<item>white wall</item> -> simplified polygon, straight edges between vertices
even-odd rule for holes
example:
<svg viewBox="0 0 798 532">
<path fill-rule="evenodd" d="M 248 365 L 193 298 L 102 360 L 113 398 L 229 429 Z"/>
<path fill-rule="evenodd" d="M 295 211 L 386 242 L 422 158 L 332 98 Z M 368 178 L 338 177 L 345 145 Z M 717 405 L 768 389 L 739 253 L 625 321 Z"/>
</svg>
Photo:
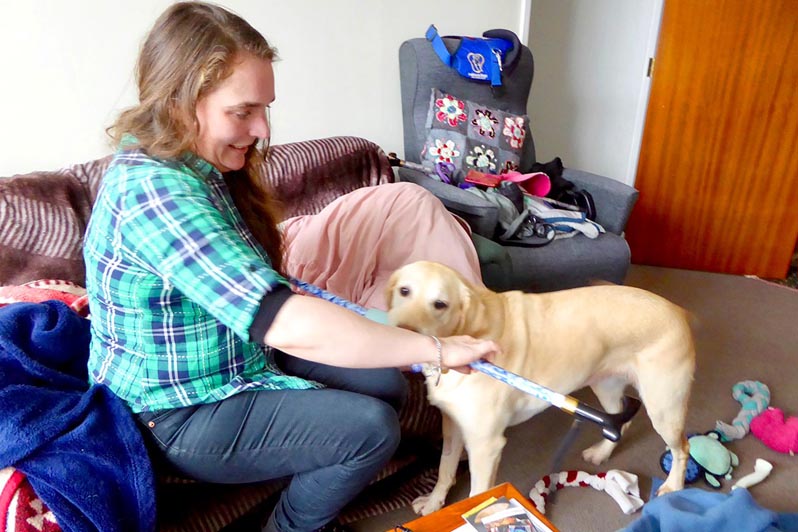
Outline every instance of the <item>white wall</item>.
<svg viewBox="0 0 798 532">
<path fill-rule="evenodd" d="M 535 58 L 535 75 L 528 107 L 539 161 L 545 162 L 559 155 L 566 166 L 604 175 L 629 184 L 634 184 L 648 92 L 649 80 L 645 75 L 649 56 L 653 56 L 663 0 L 532 0 L 529 42 Z"/>
<path fill-rule="evenodd" d="M 522 34 L 528 29 L 521 17 L 530 0 L 459 0 L 456 4 L 443 0 L 218 0 L 244 17 L 278 47 L 282 61 L 276 65 L 277 100 L 272 111 L 274 143 L 337 135 L 359 135 L 374 141 L 388 151 L 402 152 L 401 109 L 398 68 L 398 47 L 405 39 L 422 36 L 430 23 L 435 23 L 442 34 L 478 34 L 487 29 L 505 27 Z M 166 0 L 140 0 L 124 4 L 95 0 L 31 0 L 16 2 L 3 0 L 0 11 L 0 176 L 58 167 L 99 157 L 110 152 L 104 131 L 121 109 L 135 102 L 132 73 L 138 46 L 156 17 L 170 2 Z"/>
</svg>

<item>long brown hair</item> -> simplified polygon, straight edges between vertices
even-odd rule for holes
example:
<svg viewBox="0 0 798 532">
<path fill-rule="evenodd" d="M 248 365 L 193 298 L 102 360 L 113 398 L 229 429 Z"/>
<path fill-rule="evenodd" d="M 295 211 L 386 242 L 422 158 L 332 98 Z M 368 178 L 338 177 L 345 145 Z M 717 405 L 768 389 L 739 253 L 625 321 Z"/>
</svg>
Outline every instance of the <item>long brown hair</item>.
<svg viewBox="0 0 798 532">
<path fill-rule="evenodd" d="M 276 59 L 276 51 L 257 30 L 240 17 L 218 6 L 203 2 L 179 2 L 171 6 L 158 18 L 141 47 L 136 68 L 139 103 L 121 113 L 108 132 L 118 145 L 127 133 L 136 137 L 138 146 L 154 157 L 169 159 L 194 149 L 199 129 L 196 114 L 197 100 L 213 90 L 231 74 L 237 53 L 247 52 L 261 59 L 272 61 Z M 283 272 L 283 241 L 278 227 L 278 203 L 265 188 L 264 164 L 267 148 L 254 145 L 248 150 L 244 169 L 223 175 L 236 205 L 249 228 L 268 253 L 275 271 Z"/>
</svg>

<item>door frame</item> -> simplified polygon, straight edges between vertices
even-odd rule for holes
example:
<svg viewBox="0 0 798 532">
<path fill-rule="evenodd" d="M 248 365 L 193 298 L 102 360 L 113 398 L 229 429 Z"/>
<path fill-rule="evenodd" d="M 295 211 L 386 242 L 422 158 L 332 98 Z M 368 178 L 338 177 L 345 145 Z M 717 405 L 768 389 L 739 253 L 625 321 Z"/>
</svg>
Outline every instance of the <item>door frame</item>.
<svg viewBox="0 0 798 532">
<path fill-rule="evenodd" d="M 651 86 L 651 76 L 646 74 L 638 96 L 634 129 L 632 139 L 632 149 L 630 149 L 625 181 L 630 187 L 635 185 L 644 129 Z M 646 44 L 646 53 L 652 62 L 655 58 L 664 7 L 664 0 L 654 0 L 655 4 L 649 26 L 648 36 Z"/>
</svg>

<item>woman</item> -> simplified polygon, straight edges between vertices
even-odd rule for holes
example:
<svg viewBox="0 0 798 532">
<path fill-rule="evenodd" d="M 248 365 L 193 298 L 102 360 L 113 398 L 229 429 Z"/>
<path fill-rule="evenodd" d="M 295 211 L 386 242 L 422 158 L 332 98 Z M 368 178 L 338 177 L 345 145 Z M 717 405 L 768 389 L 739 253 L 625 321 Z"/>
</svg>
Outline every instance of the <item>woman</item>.
<svg viewBox="0 0 798 532">
<path fill-rule="evenodd" d="M 433 338 L 372 322 L 322 299 L 293 294 L 284 276 L 283 242 L 269 198 L 256 195 L 261 142 L 269 139 L 268 107 L 274 101 L 273 50 L 258 32 L 240 18 L 214 5 L 194 2 L 173 4 L 160 16 L 141 48 L 137 69 L 139 104 L 122 113 L 110 131 L 120 147 L 103 180 L 83 246 L 93 324 L 89 374 L 127 402 L 164 459 L 182 473 L 207 482 L 245 483 L 292 476 L 265 528 L 271 531 L 309 531 L 328 526 L 344 505 L 370 482 L 391 456 L 399 442 L 398 410 L 406 393 L 405 382 L 397 368 L 420 362 L 467 372 L 469 362 L 496 354 L 496 344 L 467 337 Z M 291 220 L 287 253 L 297 271 L 331 249 L 336 236 L 319 236 L 317 219 L 329 228 L 344 228 L 349 217 L 335 215 L 364 202 L 435 202 L 417 188 L 406 184 L 375 187 L 340 198 L 333 209 L 316 217 Z M 452 262 L 471 267 L 468 276 L 479 276 L 474 251 L 450 217 L 439 207 L 435 227 L 464 243 Z M 373 247 L 373 241 L 354 244 Z M 370 238 L 391 238 L 384 233 Z"/>
</svg>

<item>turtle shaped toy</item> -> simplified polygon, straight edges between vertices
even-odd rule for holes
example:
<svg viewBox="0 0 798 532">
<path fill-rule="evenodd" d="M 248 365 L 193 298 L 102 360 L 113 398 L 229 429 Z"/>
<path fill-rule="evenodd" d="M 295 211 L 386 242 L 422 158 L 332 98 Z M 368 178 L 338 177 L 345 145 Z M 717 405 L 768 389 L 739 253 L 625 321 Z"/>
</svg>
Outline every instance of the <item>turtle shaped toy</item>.
<svg viewBox="0 0 798 532">
<path fill-rule="evenodd" d="M 716 489 L 721 487 L 720 478 L 730 479 L 733 468 L 739 465 L 739 460 L 736 454 L 728 450 L 720 441 L 720 434 L 715 430 L 702 434 L 694 435 L 688 438 L 690 449 L 685 478 L 685 483 L 692 483 L 703 477 L 707 484 Z M 672 466 L 672 452 L 668 450 L 660 457 L 660 464 L 664 472 L 669 473 Z"/>
</svg>

